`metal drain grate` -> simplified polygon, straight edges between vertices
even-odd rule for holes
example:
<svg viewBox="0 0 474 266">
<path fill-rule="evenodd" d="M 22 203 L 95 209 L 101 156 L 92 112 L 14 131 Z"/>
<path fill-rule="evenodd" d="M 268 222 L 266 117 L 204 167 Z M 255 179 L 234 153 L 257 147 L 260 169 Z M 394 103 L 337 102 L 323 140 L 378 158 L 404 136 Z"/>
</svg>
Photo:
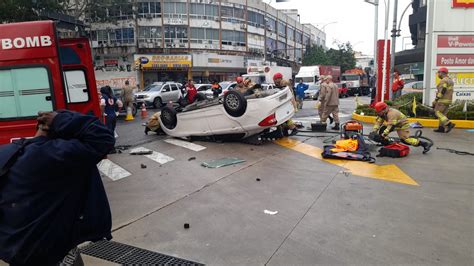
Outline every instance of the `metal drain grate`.
<svg viewBox="0 0 474 266">
<path fill-rule="evenodd" d="M 80 248 L 81 253 L 87 255 L 123 265 L 205 265 L 200 263 L 190 261 L 166 255 L 116 242 L 103 240 L 88 245 L 84 247 Z"/>
</svg>

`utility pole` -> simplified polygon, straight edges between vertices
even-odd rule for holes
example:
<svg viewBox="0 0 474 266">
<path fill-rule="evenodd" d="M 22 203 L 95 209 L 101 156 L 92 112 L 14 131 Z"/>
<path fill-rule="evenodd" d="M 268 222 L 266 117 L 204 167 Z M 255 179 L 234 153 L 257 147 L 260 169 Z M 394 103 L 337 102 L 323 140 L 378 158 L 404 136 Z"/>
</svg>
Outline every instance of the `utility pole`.
<svg viewBox="0 0 474 266">
<path fill-rule="evenodd" d="M 382 101 L 384 100 L 385 92 L 387 84 L 386 85 L 387 71 L 387 63 L 386 65 L 387 59 L 387 49 L 388 41 L 387 43 L 388 37 L 388 26 L 389 14 L 390 4 L 390 0 L 388 0 L 388 2 L 386 6 L 385 7 L 385 15 L 384 42 L 383 64 L 382 86 L 382 91 L 381 89 L 382 97 Z"/>
<path fill-rule="evenodd" d="M 395 69 L 395 60 L 396 42 L 396 38 L 399 36 L 397 28 L 397 14 L 398 4 L 398 0 L 395 0 L 394 5 L 393 25 L 391 38 L 392 36 L 391 47 L 391 60 L 390 69 L 392 73 Z M 390 75 L 390 86 L 393 82 L 393 75 Z M 391 89 L 389 90 L 390 100 L 392 97 L 392 90 Z"/>
</svg>

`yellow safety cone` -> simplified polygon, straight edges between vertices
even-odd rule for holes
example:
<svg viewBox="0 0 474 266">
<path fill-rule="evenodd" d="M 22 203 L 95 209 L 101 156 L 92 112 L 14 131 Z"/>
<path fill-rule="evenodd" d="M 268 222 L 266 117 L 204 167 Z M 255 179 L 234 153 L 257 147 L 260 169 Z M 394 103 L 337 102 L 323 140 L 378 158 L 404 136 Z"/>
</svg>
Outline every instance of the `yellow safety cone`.
<svg viewBox="0 0 474 266">
<path fill-rule="evenodd" d="M 127 107 L 127 114 L 125 120 L 126 121 L 133 121 L 134 119 L 134 118 L 132 114 L 132 109 L 129 107 Z"/>
</svg>

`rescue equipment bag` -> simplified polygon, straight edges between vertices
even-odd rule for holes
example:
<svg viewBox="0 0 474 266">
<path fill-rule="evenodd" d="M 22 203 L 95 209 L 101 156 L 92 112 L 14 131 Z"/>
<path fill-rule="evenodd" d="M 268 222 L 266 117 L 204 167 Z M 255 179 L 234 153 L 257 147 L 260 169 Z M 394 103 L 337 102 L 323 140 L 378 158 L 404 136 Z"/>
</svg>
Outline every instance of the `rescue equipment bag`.
<svg viewBox="0 0 474 266">
<path fill-rule="evenodd" d="M 356 134 L 349 140 L 344 141 L 351 141 L 347 148 L 348 149 L 343 150 L 344 146 L 338 145 L 325 145 L 322 153 L 322 157 L 326 159 L 341 159 L 352 160 L 365 161 L 373 164 L 376 160 L 372 157 L 370 152 L 368 151 L 368 147 L 363 138 L 362 134 Z M 357 149 L 353 151 L 353 145 L 355 141 Z M 341 144 L 341 141 L 337 141 L 337 143 Z"/>
<path fill-rule="evenodd" d="M 387 145 L 381 148 L 377 157 L 385 157 L 398 158 L 405 157 L 409 154 L 410 148 L 407 146 L 403 144 L 399 143 L 392 143 L 394 144 Z"/>
</svg>

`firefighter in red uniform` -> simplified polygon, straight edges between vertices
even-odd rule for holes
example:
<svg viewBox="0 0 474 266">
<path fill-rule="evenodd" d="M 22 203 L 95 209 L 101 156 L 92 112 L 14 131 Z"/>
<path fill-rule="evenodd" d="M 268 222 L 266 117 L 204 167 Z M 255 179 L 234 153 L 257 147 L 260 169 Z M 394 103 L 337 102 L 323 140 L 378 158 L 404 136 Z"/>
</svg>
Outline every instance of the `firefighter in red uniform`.
<svg viewBox="0 0 474 266">
<path fill-rule="evenodd" d="M 453 93 L 453 88 L 454 84 L 452 80 L 448 76 L 448 69 L 443 67 L 438 70 L 438 77 L 441 79 L 437 86 L 437 92 L 435 100 L 433 103 L 433 107 L 435 112 L 435 116 L 439 119 L 439 126 L 437 130 L 433 130 L 436 132 L 443 133 L 449 133 L 455 126 L 455 124 L 449 121 L 449 120 L 446 116 L 448 112 L 449 105 L 452 103 Z"/>
<path fill-rule="evenodd" d="M 403 143 L 416 147 L 421 146 L 424 148 L 423 153 L 427 153 L 430 149 L 432 145 L 432 143 L 424 141 L 414 137 L 410 137 L 410 126 L 407 117 L 397 109 L 388 107 L 387 103 L 379 102 L 375 105 L 375 109 L 377 113 L 377 117 L 373 129 L 374 132 L 379 132 L 383 138 L 387 138 L 389 134 L 393 131 L 397 131 L 397 133 Z M 386 128 L 381 133 L 379 131 L 384 123 L 386 124 Z"/>
</svg>

